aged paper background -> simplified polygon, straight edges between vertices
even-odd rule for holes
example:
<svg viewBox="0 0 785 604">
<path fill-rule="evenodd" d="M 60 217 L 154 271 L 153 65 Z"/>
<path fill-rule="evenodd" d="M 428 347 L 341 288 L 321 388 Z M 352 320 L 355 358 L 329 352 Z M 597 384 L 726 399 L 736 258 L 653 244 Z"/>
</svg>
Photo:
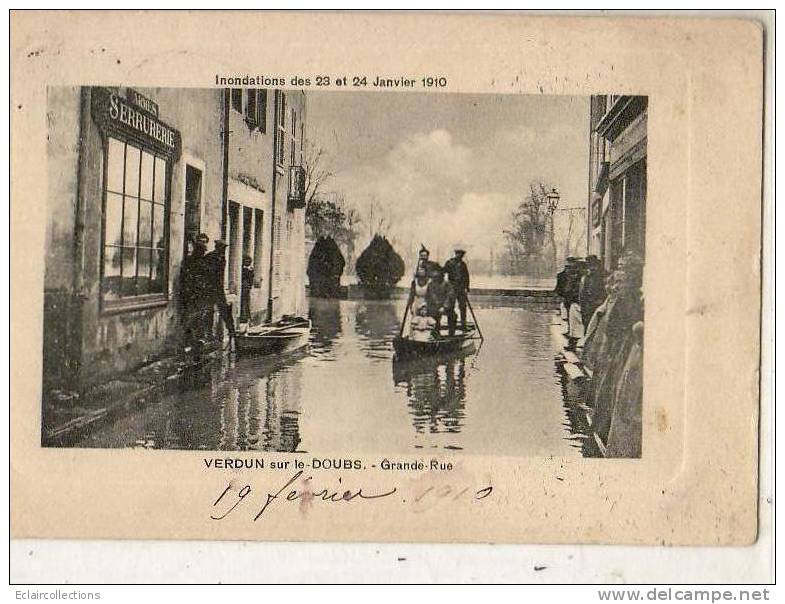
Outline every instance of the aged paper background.
<svg viewBox="0 0 785 604">
<path fill-rule="evenodd" d="M 165 13 L 27 13 L 11 15 L 12 165 L 12 293 L 11 491 L 13 537 L 182 538 L 220 539 L 745 544 L 755 540 L 757 528 L 757 474 L 761 180 L 762 32 L 756 23 L 732 20 L 621 19 L 440 15 Z M 314 74 L 324 72 L 446 74 L 452 82 L 447 92 L 495 92 L 565 94 L 619 92 L 649 95 L 648 178 L 644 408 L 644 452 L 641 461 L 461 456 L 453 474 L 418 476 L 418 485 L 456 482 L 494 486 L 494 496 L 480 506 L 463 503 L 414 511 L 391 499 L 356 507 L 281 507 L 265 522 L 251 523 L 246 515 L 211 523 L 209 507 L 228 481 L 227 471 L 205 471 L 202 452 L 46 449 L 40 448 L 41 320 L 46 167 L 46 85 L 125 84 L 141 86 L 210 86 L 216 73 Z M 411 488 L 412 478 L 366 471 L 357 476 L 357 486 Z M 318 456 L 352 455 L 352 451 L 319 451 Z M 289 477 L 274 474 L 271 488 Z M 221 35 L 204 36 L 207 27 Z"/>
</svg>

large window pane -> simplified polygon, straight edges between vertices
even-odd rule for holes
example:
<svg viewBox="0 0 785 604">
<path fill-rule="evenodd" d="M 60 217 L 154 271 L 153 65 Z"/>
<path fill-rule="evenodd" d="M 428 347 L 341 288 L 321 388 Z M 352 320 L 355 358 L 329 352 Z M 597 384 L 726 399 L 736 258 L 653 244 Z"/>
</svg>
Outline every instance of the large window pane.
<svg viewBox="0 0 785 604">
<path fill-rule="evenodd" d="M 124 143 L 110 137 L 107 152 L 107 189 L 114 192 L 122 193 L 123 189 L 124 165 Z"/>
<path fill-rule="evenodd" d="M 165 200 L 166 196 L 165 191 L 166 193 L 166 162 L 162 159 L 157 157 L 155 160 L 155 193 L 154 200 L 162 204 Z"/>
<path fill-rule="evenodd" d="M 165 248 L 166 244 L 164 230 L 164 206 L 157 203 L 153 205 L 153 233 L 152 246 L 158 248 Z"/>
<path fill-rule="evenodd" d="M 136 197 L 139 191 L 139 177 L 140 155 L 140 150 L 132 145 L 128 143 L 126 151 L 125 189 L 125 194 Z"/>
<path fill-rule="evenodd" d="M 136 294 L 135 290 L 136 272 L 136 252 L 135 248 L 124 247 L 123 250 L 122 275 L 121 290 L 121 295 L 126 296 L 132 296 Z"/>
<path fill-rule="evenodd" d="M 125 200 L 123 226 L 123 246 L 133 246 L 137 245 L 138 211 L 139 200 L 135 197 L 126 196 Z"/>
<path fill-rule="evenodd" d="M 143 295 L 151 292 L 150 285 L 151 261 L 151 249 L 139 248 L 138 253 L 137 295 Z"/>
<path fill-rule="evenodd" d="M 152 247 L 152 203 L 147 201 L 141 200 L 139 204 L 139 228 L 138 245 L 141 247 Z"/>
<path fill-rule="evenodd" d="M 101 287 L 105 301 L 148 294 L 165 292 L 165 264 L 168 246 L 164 229 L 167 209 L 168 165 L 166 160 L 131 144 L 110 137 L 107 144 L 107 171 L 105 177 L 106 202 L 104 216 L 104 277 Z"/>
<path fill-rule="evenodd" d="M 142 151 L 141 164 L 141 168 L 140 197 L 145 199 L 152 200 L 153 190 L 153 168 L 154 158 L 152 154 Z"/>
<path fill-rule="evenodd" d="M 122 219 L 122 197 L 118 194 L 107 192 L 106 199 L 105 224 L 105 239 L 104 241 L 106 245 L 121 245 Z"/>
<path fill-rule="evenodd" d="M 110 247 L 108 246 L 104 248 L 104 273 L 102 285 L 104 299 L 110 300 L 119 298 L 120 294 L 120 284 L 121 256 L 122 248 L 118 247 Z"/>
<path fill-rule="evenodd" d="M 150 291 L 156 293 L 162 293 L 164 290 L 163 277 L 165 272 L 164 267 L 166 256 L 164 250 L 153 250 L 151 258 L 152 277 L 150 287 Z"/>
</svg>

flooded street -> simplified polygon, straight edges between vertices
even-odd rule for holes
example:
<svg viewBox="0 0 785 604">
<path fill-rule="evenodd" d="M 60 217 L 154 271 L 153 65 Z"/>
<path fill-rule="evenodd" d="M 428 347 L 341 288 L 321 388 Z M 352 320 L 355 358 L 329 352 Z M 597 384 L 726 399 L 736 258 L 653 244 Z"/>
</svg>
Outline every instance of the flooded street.
<svg viewBox="0 0 785 604">
<path fill-rule="evenodd" d="M 314 328 L 308 348 L 280 359 L 251 357 L 227 358 L 192 378 L 188 386 L 141 409 L 124 415 L 83 437 L 77 447 L 129 447 L 297 452 L 317 454 L 404 454 L 421 450 L 519 456 L 580 456 L 583 438 L 571 424 L 555 357 L 560 344 L 553 331 L 559 315 L 545 305 L 516 306 L 500 299 L 478 298 L 474 305 L 485 339 L 478 350 L 400 363 L 393 359 L 392 338 L 397 334 L 405 300 L 365 301 L 310 300 L 310 315 Z"/>
</svg>

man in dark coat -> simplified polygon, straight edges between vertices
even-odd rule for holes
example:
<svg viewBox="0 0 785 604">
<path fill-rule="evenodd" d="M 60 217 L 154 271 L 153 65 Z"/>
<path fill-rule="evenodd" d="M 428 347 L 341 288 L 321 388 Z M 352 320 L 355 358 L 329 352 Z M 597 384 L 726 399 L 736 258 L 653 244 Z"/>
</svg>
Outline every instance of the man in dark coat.
<svg viewBox="0 0 785 604">
<path fill-rule="evenodd" d="M 458 305 L 461 319 L 462 330 L 465 334 L 467 326 L 466 316 L 467 310 L 467 297 L 470 286 L 470 277 L 467 265 L 463 260 L 465 252 L 462 246 L 456 246 L 454 253 L 454 257 L 447 261 L 444 268 L 449 280 L 453 287 L 455 299 Z M 450 316 L 448 316 L 451 326 L 451 332 L 454 332 L 456 320 L 454 308 Z"/>
<path fill-rule="evenodd" d="M 210 328 L 209 314 L 211 307 L 206 301 L 206 294 L 208 287 L 208 276 L 204 262 L 204 258 L 209 240 L 208 236 L 202 232 L 193 240 L 190 252 L 184 260 L 181 273 L 180 290 L 184 322 L 184 330 L 186 346 L 192 346 L 205 337 Z"/>
<path fill-rule="evenodd" d="M 576 263 L 577 259 L 574 257 L 568 257 L 565 261 L 565 266 L 563 270 L 557 274 L 557 281 L 554 293 L 561 298 L 566 310 L 569 315 L 569 308 L 573 302 L 578 302 L 578 294 L 579 276 L 576 283 Z"/>
<path fill-rule="evenodd" d="M 586 271 L 581 281 L 579 293 L 579 301 L 584 327 L 587 327 L 595 311 L 602 303 L 606 297 L 605 284 L 605 274 L 600 259 L 595 255 L 589 255 L 586 260 Z"/>
<path fill-rule="evenodd" d="M 225 252 L 227 245 L 224 241 L 219 239 L 214 242 L 214 250 L 204 256 L 203 261 L 208 277 L 208 283 L 207 298 L 211 307 L 217 305 L 221 317 L 231 337 L 234 337 L 235 331 L 234 321 L 231 309 L 226 299 L 224 288 L 224 278 L 226 262 Z"/>
<path fill-rule="evenodd" d="M 240 308 L 240 323 L 246 323 L 250 322 L 251 316 L 250 301 L 252 288 L 254 287 L 255 273 L 253 265 L 253 260 L 250 256 L 246 255 L 243 259 L 241 271 L 241 285 Z"/>
</svg>

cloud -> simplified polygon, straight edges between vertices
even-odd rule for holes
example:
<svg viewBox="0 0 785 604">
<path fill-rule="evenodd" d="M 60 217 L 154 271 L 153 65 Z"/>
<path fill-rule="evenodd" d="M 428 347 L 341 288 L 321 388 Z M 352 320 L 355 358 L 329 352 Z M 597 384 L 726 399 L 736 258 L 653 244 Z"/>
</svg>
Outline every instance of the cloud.
<svg viewBox="0 0 785 604">
<path fill-rule="evenodd" d="M 516 205 L 516 201 L 513 196 L 501 193 L 479 193 L 472 192 L 462 195 L 456 208 L 452 211 L 428 209 L 422 216 L 421 220 L 410 225 L 411 229 L 432 247 L 441 249 L 443 255 L 453 249 L 454 245 L 459 243 L 466 247 L 469 253 L 476 252 L 486 254 L 491 247 L 498 246 L 502 233 L 502 229 L 509 221 L 511 213 Z"/>
<path fill-rule="evenodd" d="M 362 248 L 370 238 L 369 207 L 374 206 L 374 223 L 384 216 L 386 231 L 408 263 L 422 242 L 442 261 L 448 257 L 455 243 L 463 243 L 471 256 L 486 257 L 491 248 L 500 249 L 504 241 L 502 230 L 509 225 L 512 212 L 528 191 L 529 181 L 541 178 L 559 187 L 566 199 L 577 199 L 584 186 L 585 169 L 582 163 L 566 166 L 565 151 L 577 143 L 586 144 L 573 129 L 560 124 L 538 129 L 518 124 L 488 132 L 486 137 L 471 147 L 458 143 L 448 130 L 440 128 L 408 135 L 384 153 L 363 163 L 348 166 L 338 171 L 330 186 L 342 192 L 348 204 L 357 208 L 364 220 L 357 245 Z M 568 173 L 576 180 L 577 186 L 564 177 Z"/>
<path fill-rule="evenodd" d="M 367 206 L 372 200 L 388 209 L 394 218 L 398 219 L 412 213 L 421 212 L 425 207 L 443 210 L 456 208 L 461 195 L 469 184 L 471 175 L 472 153 L 467 147 L 455 144 L 449 131 L 438 129 L 427 133 L 417 133 L 406 138 L 393 147 L 379 163 L 366 165 L 336 175 L 333 186 L 344 193 L 360 207 Z"/>
</svg>

